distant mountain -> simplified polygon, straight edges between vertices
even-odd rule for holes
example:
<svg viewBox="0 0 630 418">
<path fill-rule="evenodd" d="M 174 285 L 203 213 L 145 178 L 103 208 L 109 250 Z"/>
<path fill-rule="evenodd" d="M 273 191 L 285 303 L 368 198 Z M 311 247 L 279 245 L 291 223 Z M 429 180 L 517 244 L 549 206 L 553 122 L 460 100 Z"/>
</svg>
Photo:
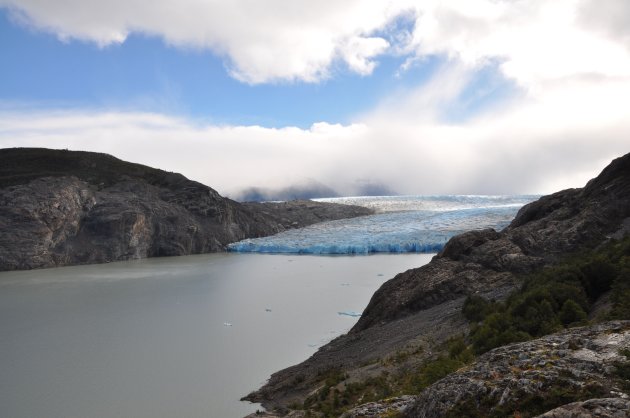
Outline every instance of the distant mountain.
<svg viewBox="0 0 630 418">
<path fill-rule="evenodd" d="M 277 189 L 261 187 L 253 187 L 245 189 L 231 196 L 239 202 L 259 202 L 280 201 L 299 200 L 321 198 L 338 197 L 339 195 L 335 190 L 321 183 L 312 180 L 284 188 Z"/>
<path fill-rule="evenodd" d="M 253 187 L 242 190 L 230 196 L 240 202 L 259 202 L 282 201 L 341 197 L 348 194 L 343 194 L 333 188 L 313 180 L 310 180 L 287 187 L 278 189 L 261 187 Z M 366 181 L 356 181 L 349 193 L 354 196 L 392 196 L 398 194 L 394 190 L 383 184 Z"/>
<path fill-rule="evenodd" d="M 227 244 L 246 238 L 263 236 L 323 220 L 365 214 L 365 210 L 343 205 L 288 203 L 277 213 L 270 207 L 245 206 L 221 196 L 213 189 L 177 174 L 123 161 L 106 154 L 61 150 L 21 148 L 0 149 L 0 270 L 24 269 L 115 261 L 148 257 L 182 255 L 225 250 Z M 290 217 L 281 215 L 290 212 Z"/>
<path fill-rule="evenodd" d="M 395 196 L 400 194 L 388 186 L 384 184 L 370 181 L 356 181 L 355 184 L 355 189 L 353 192 L 354 195 L 359 196 Z"/>
</svg>

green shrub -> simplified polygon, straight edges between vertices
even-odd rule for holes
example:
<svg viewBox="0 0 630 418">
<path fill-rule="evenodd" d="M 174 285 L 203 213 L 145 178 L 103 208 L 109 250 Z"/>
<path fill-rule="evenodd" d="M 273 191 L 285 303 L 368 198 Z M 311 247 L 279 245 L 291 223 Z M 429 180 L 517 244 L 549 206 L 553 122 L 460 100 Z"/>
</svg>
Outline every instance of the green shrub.
<svg viewBox="0 0 630 418">
<path fill-rule="evenodd" d="M 567 299 L 564 303 L 559 313 L 559 318 L 563 325 L 567 326 L 572 324 L 581 323 L 587 319 L 587 315 L 584 311 L 581 306 L 571 299 Z"/>
<path fill-rule="evenodd" d="M 630 319 L 630 268 L 624 267 L 620 271 L 612 286 L 611 295 L 611 300 L 613 304 L 610 315 L 611 319 Z"/>
<path fill-rule="evenodd" d="M 491 313 L 495 312 L 497 308 L 497 303 L 488 301 L 480 296 L 475 295 L 471 295 L 466 298 L 462 310 L 463 315 L 470 321 L 474 321 L 477 322 L 482 320 Z"/>
<path fill-rule="evenodd" d="M 461 311 L 465 317 L 475 323 L 472 328 L 470 337 L 474 352 L 482 353 L 499 346 L 549 334 L 568 326 L 585 323 L 593 302 L 605 292 L 611 291 L 612 308 L 608 317 L 612 319 L 630 319 L 630 236 L 621 241 L 612 241 L 598 249 L 575 255 L 564 262 L 552 267 L 545 268 L 524 278 L 522 287 L 510 295 L 504 303 L 490 302 L 478 296 L 468 296 Z"/>
</svg>

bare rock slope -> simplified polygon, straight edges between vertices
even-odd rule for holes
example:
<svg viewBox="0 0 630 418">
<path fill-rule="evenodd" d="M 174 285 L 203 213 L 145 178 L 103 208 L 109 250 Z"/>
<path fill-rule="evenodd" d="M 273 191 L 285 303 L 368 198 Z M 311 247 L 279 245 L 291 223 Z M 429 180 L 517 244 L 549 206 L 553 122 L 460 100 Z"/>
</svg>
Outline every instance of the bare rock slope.
<svg viewBox="0 0 630 418">
<path fill-rule="evenodd" d="M 276 205 L 283 210 L 258 205 L 243 205 L 223 197 L 209 187 L 187 179 L 182 175 L 122 161 L 105 154 L 59 150 L 14 148 L 0 150 L 0 270 L 26 269 L 78 264 L 97 263 L 160 256 L 184 255 L 225 250 L 227 244 L 246 238 L 270 235 L 289 228 L 304 226 L 318 221 L 370 214 L 368 209 L 347 206 L 309 202 L 290 202 Z"/>
</svg>

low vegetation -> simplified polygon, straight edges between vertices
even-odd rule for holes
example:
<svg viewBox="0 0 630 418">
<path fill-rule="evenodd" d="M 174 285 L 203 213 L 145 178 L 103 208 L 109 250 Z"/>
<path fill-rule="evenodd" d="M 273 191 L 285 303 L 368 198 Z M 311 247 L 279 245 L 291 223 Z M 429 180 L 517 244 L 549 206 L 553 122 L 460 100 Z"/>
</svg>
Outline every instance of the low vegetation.
<svg viewBox="0 0 630 418">
<path fill-rule="evenodd" d="M 93 185 L 101 187 L 107 187 L 127 178 L 140 178 L 150 184 L 165 186 L 185 180 L 181 175 L 141 165 L 120 160 L 108 154 L 78 151 L 28 148 L 9 148 L 0 150 L 0 188 L 23 184 L 38 178 L 47 177 L 74 176 Z"/>
<path fill-rule="evenodd" d="M 293 405 L 294 409 L 314 410 L 323 413 L 325 417 L 337 417 L 345 411 L 357 405 L 389 398 L 406 394 L 415 394 L 440 379 L 471 362 L 475 356 L 462 336 L 448 340 L 440 350 L 442 354 L 429 360 L 424 361 L 414 366 L 404 367 L 402 371 L 395 373 L 384 372 L 377 376 L 369 377 L 359 382 L 347 381 L 348 376 L 338 370 L 333 369 L 321 374 L 324 384 L 316 393 L 306 399 L 303 405 Z M 400 363 L 408 360 L 421 353 L 423 349 L 417 349 L 413 351 L 403 351 L 384 361 L 383 364 Z M 392 412 L 392 416 L 396 416 L 396 412 Z"/>
<path fill-rule="evenodd" d="M 481 354 L 493 348 L 513 342 L 524 341 L 549 334 L 567 327 L 587 324 L 588 314 L 596 301 L 607 292 L 610 296 L 611 308 L 603 319 L 630 319 L 630 237 L 620 241 L 612 241 L 598 250 L 583 253 L 572 257 L 559 265 L 546 268 L 525 278 L 523 286 L 502 303 L 486 300 L 478 296 L 471 296 L 465 301 L 462 312 L 474 324 L 471 331 L 470 340 L 476 354 Z"/>
<path fill-rule="evenodd" d="M 619 353 L 625 357 L 625 361 L 618 361 L 614 363 L 615 369 L 615 374 L 620 378 L 623 383 L 623 389 L 626 391 L 630 391 L 630 350 L 627 349 L 619 351 L 621 352 Z"/>
</svg>

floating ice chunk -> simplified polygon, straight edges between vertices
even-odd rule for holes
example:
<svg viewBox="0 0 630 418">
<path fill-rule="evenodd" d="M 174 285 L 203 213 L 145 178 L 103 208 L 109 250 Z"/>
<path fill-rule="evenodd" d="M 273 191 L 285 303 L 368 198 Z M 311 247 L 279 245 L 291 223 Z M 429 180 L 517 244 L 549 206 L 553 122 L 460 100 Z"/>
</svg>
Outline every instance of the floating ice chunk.
<svg viewBox="0 0 630 418">
<path fill-rule="evenodd" d="M 308 347 L 313 348 L 317 347 L 319 344 L 308 344 L 307 343 Z"/>
<path fill-rule="evenodd" d="M 226 327 L 232 327 L 232 324 L 228 322 L 224 322 L 223 325 Z"/>
<path fill-rule="evenodd" d="M 353 317 L 359 317 L 363 314 L 362 313 L 353 311 L 341 311 L 337 313 L 339 314 L 337 315 L 343 315 Z"/>
</svg>

